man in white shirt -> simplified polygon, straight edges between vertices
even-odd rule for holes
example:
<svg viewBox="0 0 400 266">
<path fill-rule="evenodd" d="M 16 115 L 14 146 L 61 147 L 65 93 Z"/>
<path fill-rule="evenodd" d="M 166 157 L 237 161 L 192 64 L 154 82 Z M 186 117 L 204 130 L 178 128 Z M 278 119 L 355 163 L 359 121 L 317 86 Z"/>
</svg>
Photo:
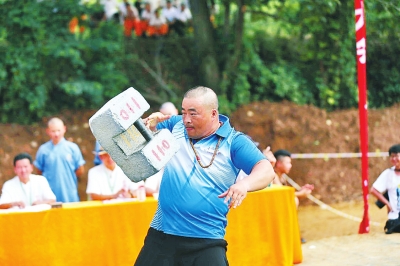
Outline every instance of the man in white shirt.
<svg viewBox="0 0 400 266">
<path fill-rule="evenodd" d="M 169 29 L 166 18 L 161 14 L 161 9 L 159 8 L 154 11 L 154 15 L 151 17 L 147 31 L 147 35 L 150 37 L 155 36 L 163 36 L 167 34 L 169 30 Z"/>
<path fill-rule="evenodd" d="M 142 181 L 135 183 L 130 180 L 123 172 L 121 168 L 117 165 L 108 153 L 101 147 L 97 153 L 99 157 L 102 162 L 103 163 L 90 169 L 88 173 L 88 183 L 86 192 L 91 200 L 107 200 L 119 198 L 129 198 L 136 197 L 137 191 L 140 186 L 144 186 L 144 182 Z"/>
<path fill-rule="evenodd" d="M 118 8 L 121 14 L 122 21 L 128 15 L 126 6 L 127 6 L 128 3 L 131 6 L 135 16 L 136 17 L 140 16 L 139 15 L 138 11 L 134 5 L 133 5 L 132 1 L 124 0 L 119 4 L 119 6 Z"/>
<path fill-rule="evenodd" d="M 167 1 L 167 3 L 165 7 L 163 8 L 162 12 L 163 16 L 167 19 L 168 24 L 173 24 L 175 22 L 178 12 L 177 8 L 173 6 L 172 7 L 171 1 Z"/>
<path fill-rule="evenodd" d="M 133 29 L 135 31 L 136 36 L 141 36 L 142 34 L 142 29 L 141 27 L 139 13 L 135 6 L 126 0 L 124 0 L 120 5 L 119 9 L 120 11 L 120 16 L 121 22 L 124 26 L 124 35 L 127 37 L 131 37 Z"/>
<path fill-rule="evenodd" d="M 148 2 L 145 3 L 145 7 L 142 11 L 140 15 L 140 27 L 142 31 L 142 33 L 147 34 L 149 23 L 153 15 L 154 15 L 152 10 L 151 6 L 152 5 Z M 142 36 L 147 36 L 142 34 Z"/>
<path fill-rule="evenodd" d="M 183 13 L 171 4 L 171 1 L 168 0 L 166 5 L 163 9 L 162 15 L 163 14 L 167 21 L 168 25 L 170 31 L 175 31 L 179 36 L 183 36 L 185 32 L 184 32 L 188 18 L 187 10 L 186 13 Z M 182 3 L 184 10 L 186 6 Z M 182 21 L 182 20 L 182 19 L 186 21 Z M 190 16 L 191 18 L 191 13 Z"/>
<path fill-rule="evenodd" d="M 384 230 L 386 234 L 390 234 L 394 232 L 400 233 L 400 219 L 399 215 L 400 211 L 400 144 L 397 144 L 390 147 L 388 152 L 390 161 L 392 167 L 384 170 L 373 184 L 371 188 L 371 194 L 375 196 L 382 203 L 387 206 L 388 214 L 388 219 L 385 225 Z M 383 195 L 387 192 L 387 198 Z"/>
<path fill-rule="evenodd" d="M 104 7 L 104 18 L 107 20 L 114 20 L 115 22 L 119 22 L 119 15 L 118 8 L 118 4 L 116 0 L 101 0 L 100 2 Z"/>
<path fill-rule="evenodd" d="M 167 8 L 164 9 L 164 14 L 169 14 L 169 16 L 173 16 L 173 20 L 169 20 L 167 16 L 167 18 L 169 25 L 170 29 L 175 31 L 179 36 L 184 36 L 185 32 L 191 21 L 192 17 L 192 15 L 189 8 L 186 7 L 185 3 L 181 3 L 179 9 L 172 7 L 168 9 L 168 5 L 167 3 Z"/>
<path fill-rule="evenodd" d="M 46 178 L 40 175 L 36 175 L 32 174 L 33 170 L 33 161 L 31 156 L 26 153 L 21 153 L 14 157 L 14 171 L 16 175 L 14 178 L 5 182 L 2 189 L 2 193 L 0 199 L 0 209 L 6 209 L 14 207 L 24 208 L 28 206 L 43 204 L 50 204 L 56 202 L 56 197 L 52 191 Z"/>
<path fill-rule="evenodd" d="M 192 15 L 190 9 L 186 7 L 187 6 L 183 3 L 181 3 L 180 8 L 177 14 L 177 20 L 178 20 L 187 25 L 191 20 L 192 19 Z"/>
</svg>

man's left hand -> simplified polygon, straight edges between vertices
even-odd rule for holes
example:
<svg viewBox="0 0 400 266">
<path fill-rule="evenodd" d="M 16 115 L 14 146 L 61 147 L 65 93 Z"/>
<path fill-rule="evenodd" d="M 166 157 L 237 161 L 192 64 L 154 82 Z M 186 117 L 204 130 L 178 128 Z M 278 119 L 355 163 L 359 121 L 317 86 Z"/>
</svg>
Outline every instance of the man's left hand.
<svg viewBox="0 0 400 266">
<path fill-rule="evenodd" d="M 239 206 L 247 195 L 248 188 L 248 184 L 245 180 L 241 180 L 235 184 L 230 187 L 227 191 L 223 193 L 218 196 L 220 198 L 225 198 L 224 202 L 227 203 L 229 202 L 228 208 L 235 208 Z"/>
</svg>

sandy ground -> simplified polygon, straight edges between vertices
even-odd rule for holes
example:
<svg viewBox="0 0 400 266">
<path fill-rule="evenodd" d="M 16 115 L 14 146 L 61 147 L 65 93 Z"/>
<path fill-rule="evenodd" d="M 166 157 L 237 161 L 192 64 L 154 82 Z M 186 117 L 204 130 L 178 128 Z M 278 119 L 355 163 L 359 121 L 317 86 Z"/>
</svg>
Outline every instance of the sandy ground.
<svg viewBox="0 0 400 266">
<path fill-rule="evenodd" d="M 358 266 L 376 266 L 387 265 L 400 266 L 400 234 L 396 234 L 386 235 L 383 231 L 383 227 L 386 220 L 386 210 L 377 208 L 373 203 L 373 199 L 371 199 L 369 209 L 370 221 L 381 223 L 381 226 L 371 225 L 369 234 L 358 234 L 359 222 L 339 216 L 331 212 L 316 205 L 308 206 L 300 206 L 298 214 L 301 234 L 308 241 L 302 245 L 303 253 L 303 262 L 298 265 L 307 266 L 335 266 L 339 265 Z M 331 206 L 347 214 L 357 217 L 362 217 L 363 211 L 363 202 L 349 202 L 332 205 Z"/>
<path fill-rule="evenodd" d="M 371 234 L 353 235 L 327 238 L 308 242 L 302 246 L 303 252 L 303 262 L 298 265 L 307 266 L 336 266 L 340 265 L 353 266 L 396 266 L 400 265 L 400 234 L 385 235 L 384 233 L 369 233 Z"/>
</svg>

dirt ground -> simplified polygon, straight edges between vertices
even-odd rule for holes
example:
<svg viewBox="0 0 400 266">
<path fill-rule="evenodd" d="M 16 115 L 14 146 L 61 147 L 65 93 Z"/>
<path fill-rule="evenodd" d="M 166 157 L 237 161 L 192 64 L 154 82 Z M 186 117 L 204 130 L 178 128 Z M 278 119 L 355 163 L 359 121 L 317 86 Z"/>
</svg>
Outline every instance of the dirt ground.
<svg viewBox="0 0 400 266">
<path fill-rule="evenodd" d="M 339 265 L 354 266 L 378 266 L 385 265 L 396 266 L 400 265 L 399 261 L 400 255 L 395 251 L 400 249 L 400 234 L 394 234 L 388 235 L 384 234 L 383 229 L 384 224 L 387 218 L 385 209 L 380 209 L 375 206 L 372 198 L 369 199 L 369 216 L 372 223 L 369 234 L 358 234 L 358 229 L 360 222 L 344 218 L 316 205 L 300 206 L 298 213 L 299 222 L 301 234 L 308 241 L 302 245 L 303 255 L 303 262 L 298 265 L 307 266 L 335 266 Z M 362 217 L 363 211 L 363 202 L 344 202 L 331 205 L 335 209 L 352 216 L 356 218 Z M 381 225 L 374 225 L 379 222 Z"/>
<path fill-rule="evenodd" d="M 231 122 L 236 129 L 246 133 L 259 143 L 261 149 L 270 146 L 274 150 L 283 148 L 295 153 L 353 153 L 360 152 L 359 143 L 359 129 L 358 110 L 354 109 L 332 112 L 330 113 L 312 106 L 300 106 L 287 102 L 279 103 L 257 102 L 242 107 L 230 116 Z M 359 223 L 339 216 L 317 206 L 306 199 L 301 201 L 299 212 L 299 222 L 302 236 L 308 240 L 303 246 L 304 258 L 303 265 L 400 265 L 398 252 L 396 263 L 386 262 L 388 251 L 400 246 L 400 234 L 388 235 L 383 234 L 383 224 L 386 219 L 385 209 L 379 210 L 374 204 L 371 198 L 370 215 L 371 221 L 381 222 L 382 226 L 372 226 L 369 234 L 358 235 Z M 356 217 L 362 217 L 363 209 L 361 186 L 361 158 L 333 159 L 293 159 L 293 168 L 289 176 L 299 184 L 310 183 L 315 185 L 314 196 L 320 200 Z M 39 146 L 48 140 L 44 130 L 49 117 L 44 117 L 41 122 L 28 126 L 12 124 L 0 124 L 0 187 L 7 180 L 13 177 L 12 160 L 18 152 L 28 152 L 34 157 Z M 400 104 L 381 110 L 369 110 L 368 116 L 369 126 L 369 151 L 387 151 L 392 144 L 399 143 L 398 131 L 400 127 Z M 63 119 L 67 127 L 66 138 L 78 144 L 86 161 L 86 172 L 93 166 L 93 151 L 95 140 L 89 128 L 88 120 L 96 111 L 90 110 L 79 112 L 65 111 L 54 115 Z M 389 166 L 387 157 L 369 158 L 369 181 L 371 185 L 382 171 Z M 87 173 L 79 184 L 80 199 L 86 199 L 85 191 L 87 182 Z M 361 257 L 365 259 L 371 257 L 370 261 L 382 259 L 382 263 L 370 262 L 362 263 Z M 356 262 L 336 261 L 340 258 L 352 257 Z M 360 254 L 356 253 L 354 247 L 360 248 Z M 359 255 L 365 251 L 369 256 Z M 381 240 L 381 245 L 375 242 Z"/>
</svg>

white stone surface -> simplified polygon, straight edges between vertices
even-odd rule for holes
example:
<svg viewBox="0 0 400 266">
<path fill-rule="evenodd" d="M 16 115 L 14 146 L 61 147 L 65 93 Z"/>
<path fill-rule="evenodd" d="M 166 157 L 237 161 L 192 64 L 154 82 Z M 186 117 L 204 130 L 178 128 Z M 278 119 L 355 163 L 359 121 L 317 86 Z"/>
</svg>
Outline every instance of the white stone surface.
<svg viewBox="0 0 400 266">
<path fill-rule="evenodd" d="M 151 107 L 138 91 L 131 87 L 113 98 L 109 101 L 89 119 L 89 124 L 93 134 L 100 144 L 110 155 L 117 164 L 132 181 L 137 182 L 147 178 L 155 174 L 160 171 L 178 150 L 179 146 L 176 141 L 171 132 L 165 129 L 154 133 L 150 132 L 151 140 L 147 141 L 133 124 Z"/>
</svg>

